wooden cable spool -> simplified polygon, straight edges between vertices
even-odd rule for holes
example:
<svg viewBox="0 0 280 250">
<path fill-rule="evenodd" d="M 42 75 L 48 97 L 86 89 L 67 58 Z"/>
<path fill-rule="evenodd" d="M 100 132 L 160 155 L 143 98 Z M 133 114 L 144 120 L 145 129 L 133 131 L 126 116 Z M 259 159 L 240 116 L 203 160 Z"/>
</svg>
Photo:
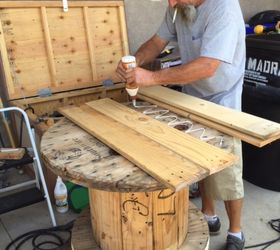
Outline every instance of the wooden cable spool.
<svg viewBox="0 0 280 250">
<path fill-rule="evenodd" d="M 42 137 L 41 146 L 42 158 L 45 164 L 55 173 L 61 177 L 89 188 L 91 215 L 87 217 L 87 223 L 80 225 L 80 221 L 84 221 L 83 216 L 77 220 L 78 225 L 86 228 L 82 232 L 88 231 L 87 224 L 92 225 L 91 233 L 84 236 L 75 236 L 81 234 L 74 229 L 73 234 L 73 249 L 96 249 L 92 246 L 83 248 L 86 243 L 94 242 L 103 249 L 173 249 L 188 249 L 189 244 L 198 244 L 201 249 L 205 249 L 209 238 L 208 229 L 202 217 L 195 217 L 195 222 L 191 219 L 198 210 L 189 205 L 188 194 L 188 187 L 175 193 L 165 187 L 153 178 L 99 141 L 66 119 L 62 119 L 47 131 Z M 191 233 L 190 226 L 194 223 L 195 227 L 204 228 L 199 231 L 193 231 L 198 240 L 186 241 Z M 77 244 L 77 238 L 88 237 Z"/>
<path fill-rule="evenodd" d="M 203 217 L 202 213 L 190 201 L 188 209 L 188 220 L 187 235 L 182 244 L 179 250 L 207 250 L 209 247 L 209 237 L 208 226 L 206 222 Z M 82 213 L 75 222 L 74 227 L 72 233 L 72 250 L 101 250 L 97 243 L 92 236 L 93 232 L 92 231 L 92 227 L 90 219 L 90 213 L 89 209 L 85 210 Z"/>
</svg>

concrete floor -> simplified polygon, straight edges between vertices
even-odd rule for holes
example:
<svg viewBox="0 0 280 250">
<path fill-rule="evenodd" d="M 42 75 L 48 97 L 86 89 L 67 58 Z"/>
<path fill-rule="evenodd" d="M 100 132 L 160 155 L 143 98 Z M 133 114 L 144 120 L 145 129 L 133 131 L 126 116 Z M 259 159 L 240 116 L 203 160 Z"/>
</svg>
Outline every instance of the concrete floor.
<svg viewBox="0 0 280 250">
<path fill-rule="evenodd" d="M 260 243 L 268 241 L 275 239 L 280 236 L 276 231 L 272 230 L 270 226 L 267 222 L 272 219 L 276 219 L 280 218 L 280 192 L 276 192 L 261 188 L 250 183 L 244 180 L 245 195 L 242 222 L 243 231 L 245 235 L 246 241 L 246 246 L 254 245 Z M 220 234 L 215 236 L 211 236 L 210 241 L 210 250 L 220 250 L 224 249 L 226 236 L 227 236 L 228 222 L 226 213 L 223 202 L 216 202 L 216 214 L 220 217 L 222 226 Z M 273 250 L 280 250 L 280 240 L 278 243 L 271 246 L 266 249 Z M 198 208 L 201 203 L 199 198 L 197 198 L 192 200 Z M 258 250 L 262 248 L 253 248 Z"/>
<path fill-rule="evenodd" d="M 277 232 L 273 231 L 267 223 L 271 219 L 275 219 L 280 218 L 280 192 L 275 192 L 260 188 L 245 181 L 245 198 L 243 214 L 243 227 L 246 239 L 246 245 L 249 245 L 271 240 L 280 236 Z M 30 206 L 16 210 L 0 215 L 0 250 L 4 250 L 9 242 L 16 237 L 24 233 L 35 229 L 51 227 L 50 218 L 48 212 L 47 206 L 45 202 L 41 202 Z M 222 233 L 216 236 L 211 236 L 210 243 L 210 250 L 218 250 L 223 249 L 225 242 L 227 227 L 227 219 L 223 204 L 222 202 L 217 202 L 217 214 L 220 216 L 222 224 Z M 64 224 L 78 216 L 70 211 L 65 214 L 56 214 L 58 224 Z M 280 241 L 266 249 L 273 250 L 280 250 Z M 192 201 L 200 208 L 200 198 L 192 199 Z M 25 246 L 24 250 L 29 250 L 27 246 Z"/>
</svg>

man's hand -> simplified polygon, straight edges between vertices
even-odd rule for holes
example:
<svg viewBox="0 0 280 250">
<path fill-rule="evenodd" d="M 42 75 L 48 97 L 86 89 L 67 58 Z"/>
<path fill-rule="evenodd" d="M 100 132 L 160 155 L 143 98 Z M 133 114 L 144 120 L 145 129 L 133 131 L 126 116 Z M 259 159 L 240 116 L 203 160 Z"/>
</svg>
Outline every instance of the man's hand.
<svg viewBox="0 0 280 250">
<path fill-rule="evenodd" d="M 120 60 L 117 67 L 116 72 L 118 77 L 119 77 L 122 82 L 126 82 L 126 77 L 125 79 L 126 74 L 126 70 L 123 65 L 122 61 Z"/>
<path fill-rule="evenodd" d="M 154 81 L 153 75 L 154 75 L 152 71 L 149 71 L 142 68 L 138 67 L 131 69 L 125 69 L 121 61 L 118 64 L 116 71 L 117 74 L 120 79 L 128 85 L 146 86 L 153 85 Z"/>
<path fill-rule="evenodd" d="M 154 80 L 154 72 L 138 67 L 137 67 L 133 69 L 127 69 L 129 70 L 125 71 L 124 77 L 127 84 L 128 85 L 147 86 L 153 85 L 155 83 Z"/>
</svg>

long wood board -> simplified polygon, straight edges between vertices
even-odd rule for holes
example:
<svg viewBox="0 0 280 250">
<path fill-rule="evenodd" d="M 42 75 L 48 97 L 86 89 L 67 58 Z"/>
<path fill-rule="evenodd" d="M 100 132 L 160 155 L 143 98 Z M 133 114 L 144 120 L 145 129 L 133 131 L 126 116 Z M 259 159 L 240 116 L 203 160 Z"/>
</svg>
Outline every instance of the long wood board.
<svg viewBox="0 0 280 250">
<path fill-rule="evenodd" d="M 46 131 L 42 137 L 40 146 L 42 159 L 46 167 L 50 168 L 55 174 L 60 176 L 64 179 L 92 189 L 97 189 L 112 192 L 149 192 L 164 189 L 165 187 L 163 184 L 157 181 L 145 172 L 111 149 L 96 138 L 91 135 L 81 128 L 76 125 L 66 118 L 63 118 Z"/>
<path fill-rule="evenodd" d="M 139 133 L 124 125 L 96 111 L 88 106 L 85 105 L 80 107 L 71 106 L 60 108 L 59 110 L 62 114 L 75 123 L 119 153 L 155 178 L 170 188 L 177 191 L 209 175 L 209 171 L 195 164 L 182 156 Z"/>
<path fill-rule="evenodd" d="M 88 102 L 86 105 L 124 125 L 144 135 L 152 140 L 177 153 L 204 168 L 211 174 L 218 172 L 230 165 L 236 160 L 235 156 L 225 151 L 204 142 L 187 134 L 181 132 L 174 128 L 169 127 L 165 124 L 139 112 L 133 110 L 108 98 L 105 98 L 100 100 Z"/>
<path fill-rule="evenodd" d="M 159 86 L 151 87 L 141 88 L 139 92 L 140 94 L 160 101 L 169 105 L 177 108 L 205 118 L 209 120 L 230 128 L 232 128 L 243 133 L 262 139 L 268 139 L 274 137 L 280 138 L 280 124 L 259 117 L 235 110 L 231 109 L 194 97 L 163 87 Z"/>
<path fill-rule="evenodd" d="M 164 108 L 184 117 L 197 122 L 203 124 L 208 127 L 215 129 L 226 134 L 240 139 L 250 144 L 258 147 L 262 147 L 278 139 L 278 135 L 267 139 L 261 139 L 241 132 L 232 128 L 227 127 L 209 120 L 203 117 L 196 115 L 173 106 L 171 106 L 167 104 L 149 97 L 145 96 L 141 94 L 138 94 L 137 97 L 142 100 L 156 105 L 160 107 Z"/>
</svg>

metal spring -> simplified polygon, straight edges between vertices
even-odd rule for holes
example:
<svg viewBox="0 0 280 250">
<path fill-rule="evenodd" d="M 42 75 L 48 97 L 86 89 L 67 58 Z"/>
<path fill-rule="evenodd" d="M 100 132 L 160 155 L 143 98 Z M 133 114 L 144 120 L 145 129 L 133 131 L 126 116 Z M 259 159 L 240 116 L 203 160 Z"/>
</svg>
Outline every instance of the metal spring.
<svg viewBox="0 0 280 250">
<path fill-rule="evenodd" d="M 150 105 L 138 105 L 134 106 L 135 108 L 140 109 L 146 108 L 142 113 L 146 115 L 151 115 L 157 120 L 171 120 L 166 124 L 169 126 L 176 128 L 189 134 L 201 131 L 201 134 L 199 135 L 199 139 L 206 142 L 220 137 L 220 139 L 219 146 L 222 147 L 223 145 L 224 140 L 223 136 L 207 136 L 206 134 L 206 130 L 204 127 L 198 128 L 194 128 L 193 130 L 193 122 L 189 120 L 181 120 L 178 116 L 174 114 L 167 114 L 171 112 L 167 109 L 163 109 L 159 107 L 156 105 L 152 105 L 148 104 Z"/>
</svg>

